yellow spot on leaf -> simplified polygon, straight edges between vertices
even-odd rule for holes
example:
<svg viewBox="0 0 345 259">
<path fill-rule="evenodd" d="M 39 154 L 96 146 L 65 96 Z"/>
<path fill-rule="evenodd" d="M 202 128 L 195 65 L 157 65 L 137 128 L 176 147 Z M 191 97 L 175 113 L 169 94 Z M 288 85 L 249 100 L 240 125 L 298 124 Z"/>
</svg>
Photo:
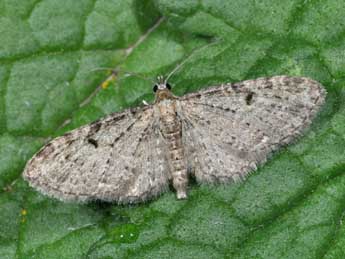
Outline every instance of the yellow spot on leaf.
<svg viewBox="0 0 345 259">
<path fill-rule="evenodd" d="M 26 209 L 22 209 L 20 213 L 21 213 L 21 223 L 27 222 L 26 221 L 27 210 Z"/>
<path fill-rule="evenodd" d="M 26 209 L 22 209 L 21 211 L 21 215 L 24 216 L 28 215 L 27 214 L 27 210 Z"/>
<path fill-rule="evenodd" d="M 101 85 L 102 89 L 106 89 L 110 84 L 111 83 L 115 81 L 116 80 L 116 76 L 113 74 L 105 80 Z"/>
</svg>

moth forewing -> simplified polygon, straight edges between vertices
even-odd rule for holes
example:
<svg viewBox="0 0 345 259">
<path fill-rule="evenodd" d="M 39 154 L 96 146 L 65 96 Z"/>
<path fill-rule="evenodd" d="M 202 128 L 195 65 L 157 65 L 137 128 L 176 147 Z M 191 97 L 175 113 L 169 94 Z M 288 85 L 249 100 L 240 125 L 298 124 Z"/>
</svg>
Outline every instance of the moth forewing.
<svg viewBox="0 0 345 259">
<path fill-rule="evenodd" d="M 187 198 L 188 173 L 193 174 L 199 183 L 226 183 L 243 179 L 260 164 L 264 163 L 272 152 L 289 143 L 307 129 L 325 101 L 326 91 L 319 83 L 308 78 L 283 76 L 276 76 L 214 86 L 180 97 L 174 96 L 170 91 L 170 85 L 161 77 L 154 87 L 156 98 L 153 104 L 112 114 L 96 122 L 81 127 L 53 140 L 44 147 L 28 162 L 24 172 L 24 178 L 34 187 L 50 196 L 64 200 L 80 201 L 101 200 L 123 203 L 132 203 L 145 201 L 154 198 L 167 190 L 169 182 L 173 183 L 178 198 Z"/>
</svg>

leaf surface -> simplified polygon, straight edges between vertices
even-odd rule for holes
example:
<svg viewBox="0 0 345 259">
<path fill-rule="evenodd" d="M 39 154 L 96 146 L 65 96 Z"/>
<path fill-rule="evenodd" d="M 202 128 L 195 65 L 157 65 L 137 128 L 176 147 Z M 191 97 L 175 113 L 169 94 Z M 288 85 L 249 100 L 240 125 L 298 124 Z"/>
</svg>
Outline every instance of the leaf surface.
<svg viewBox="0 0 345 259">
<path fill-rule="evenodd" d="M 342 225 L 345 196 L 345 96 L 344 28 L 345 2 L 340 0 L 311 1 L 195 0 L 178 1 L 164 0 L 124 0 L 72 1 L 37 0 L 19 1 L 5 0 L 0 2 L 0 248 L 0 258 L 238 258 L 345 258 L 345 231 Z M 192 183 L 189 200 L 177 201 L 174 193 L 170 192 L 153 201 L 138 206 L 118 206 L 114 204 L 95 203 L 86 205 L 68 204 L 47 198 L 28 187 L 20 176 L 26 162 L 47 140 L 113 112 L 140 105 L 143 100 L 153 101 L 152 84 L 137 77 L 126 77 L 123 73 L 113 79 L 110 70 L 97 70 L 106 67 L 139 73 L 149 78 L 169 73 L 192 52 L 192 57 L 170 79 L 175 94 L 181 95 L 215 84 L 282 74 L 313 77 L 326 87 L 328 94 L 325 106 L 307 134 L 291 145 L 277 153 L 263 166 L 242 183 L 220 186 L 199 186 Z"/>
</svg>

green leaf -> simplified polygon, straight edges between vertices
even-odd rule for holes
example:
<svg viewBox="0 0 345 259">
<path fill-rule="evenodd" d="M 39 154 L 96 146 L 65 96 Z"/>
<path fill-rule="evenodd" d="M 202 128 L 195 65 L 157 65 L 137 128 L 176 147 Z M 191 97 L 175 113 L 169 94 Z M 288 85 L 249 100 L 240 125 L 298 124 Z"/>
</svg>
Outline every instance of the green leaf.
<svg viewBox="0 0 345 259">
<path fill-rule="evenodd" d="M 345 196 L 345 93 L 344 30 L 345 2 L 340 0 L 309 1 L 237 0 L 233 1 L 207 0 L 125 0 L 73 1 L 2 0 L 0 6 L 0 258 L 263 258 L 345 258 L 345 232 L 342 226 Z M 105 203 L 69 204 L 45 197 L 29 187 L 21 178 L 21 173 L 28 159 L 51 138 L 110 113 L 153 100 L 152 84 L 137 77 L 110 78 L 111 71 L 97 69 L 107 67 L 140 73 L 149 78 L 168 73 L 193 52 L 192 57 L 170 79 L 174 91 L 178 96 L 214 84 L 284 74 L 311 77 L 319 81 L 327 88 L 328 94 L 325 106 L 307 134 L 272 156 L 270 160 L 244 182 L 220 186 L 191 185 L 188 200 L 178 201 L 171 191 L 153 201 L 134 206 L 119 206 Z"/>
</svg>

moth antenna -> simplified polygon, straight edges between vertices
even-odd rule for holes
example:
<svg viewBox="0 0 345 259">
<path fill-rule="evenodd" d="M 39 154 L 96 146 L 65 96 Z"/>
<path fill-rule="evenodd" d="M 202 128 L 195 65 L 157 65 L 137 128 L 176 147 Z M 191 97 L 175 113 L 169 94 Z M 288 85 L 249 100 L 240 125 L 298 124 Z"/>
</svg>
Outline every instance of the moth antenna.
<svg viewBox="0 0 345 259">
<path fill-rule="evenodd" d="M 152 79 L 150 79 L 138 73 L 133 72 L 120 69 L 116 69 L 109 67 L 98 67 L 100 68 L 95 68 L 88 71 L 91 72 L 103 70 L 110 70 L 113 72 L 111 73 L 117 75 L 121 72 L 125 74 L 123 75 L 126 77 L 132 76 L 151 82 L 149 83 L 153 83 L 156 82 Z"/>
<path fill-rule="evenodd" d="M 125 70 L 121 71 L 125 73 L 124 76 L 127 77 L 132 76 L 148 81 L 151 83 L 152 83 L 156 82 L 151 78 L 151 79 L 144 76 L 139 73 L 132 72 L 128 71 L 123 71 Z"/>
<path fill-rule="evenodd" d="M 195 54 L 200 51 L 203 50 L 208 47 L 221 41 L 217 40 L 212 42 L 211 42 L 199 48 L 194 49 L 187 57 L 172 70 L 165 78 L 164 84 L 165 83 L 167 83 L 169 78 L 177 72 L 185 63 L 191 59 L 194 55 Z"/>
<path fill-rule="evenodd" d="M 107 70 L 116 71 L 114 68 L 110 67 L 97 67 L 99 68 L 95 68 L 88 70 L 88 72 L 92 72 L 96 71 Z"/>
</svg>

